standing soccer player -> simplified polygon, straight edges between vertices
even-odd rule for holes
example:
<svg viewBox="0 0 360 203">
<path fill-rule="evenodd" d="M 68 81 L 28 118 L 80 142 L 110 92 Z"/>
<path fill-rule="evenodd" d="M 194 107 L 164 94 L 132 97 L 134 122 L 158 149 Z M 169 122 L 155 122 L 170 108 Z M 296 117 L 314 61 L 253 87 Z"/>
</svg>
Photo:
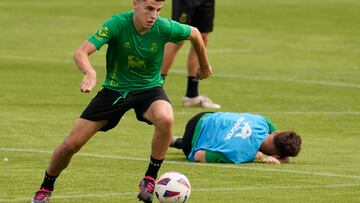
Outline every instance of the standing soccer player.
<svg viewBox="0 0 360 203">
<path fill-rule="evenodd" d="M 78 152 L 85 143 L 98 131 L 106 131 L 115 127 L 126 112 L 133 108 L 138 120 L 154 125 L 155 129 L 152 141 L 150 162 L 144 178 L 140 181 L 138 199 L 144 202 L 152 202 L 154 183 L 159 169 L 165 157 L 172 136 L 173 114 L 173 109 L 162 87 L 163 81 L 160 72 L 164 47 L 167 42 L 177 42 L 189 39 L 195 48 L 200 65 L 196 75 L 201 79 L 211 76 L 211 67 L 208 61 L 205 46 L 200 33 L 196 28 L 167 19 L 158 16 L 165 0 L 133 0 L 134 11 L 117 14 L 108 20 L 76 50 L 74 57 L 75 63 L 84 76 L 80 86 L 80 92 L 91 92 L 96 85 L 96 72 L 89 60 L 89 56 L 104 45 L 108 44 L 106 59 L 106 78 L 102 85 L 103 89 L 94 97 L 78 119 L 69 134 L 64 140 L 54 151 L 42 184 L 32 200 L 33 203 L 44 203 L 48 202 L 53 191 L 55 180 L 68 165 L 73 155 Z"/>
<path fill-rule="evenodd" d="M 196 27 L 200 31 L 206 47 L 209 33 L 213 31 L 213 24 L 215 12 L 215 0 L 172 0 L 172 19 L 178 22 L 190 25 Z M 187 80 L 187 87 L 185 95 L 182 102 L 184 107 L 200 107 L 216 109 L 222 108 L 219 104 L 215 104 L 211 99 L 204 95 L 199 95 L 199 79 L 196 75 L 196 72 L 199 66 L 199 62 L 196 53 L 195 47 L 191 46 L 188 56 L 187 63 L 187 69 L 188 73 Z M 184 43 L 182 42 L 177 44 L 173 43 L 168 43 L 165 48 L 165 52 L 161 69 L 162 77 L 165 78 L 174 61 L 176 54 Z"/>
</svg>

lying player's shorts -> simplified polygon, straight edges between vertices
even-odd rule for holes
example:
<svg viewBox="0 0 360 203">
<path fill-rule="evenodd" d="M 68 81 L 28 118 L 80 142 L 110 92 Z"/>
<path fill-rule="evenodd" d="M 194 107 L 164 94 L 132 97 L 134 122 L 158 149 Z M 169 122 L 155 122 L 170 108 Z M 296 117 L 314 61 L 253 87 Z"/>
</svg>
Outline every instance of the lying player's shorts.
<svg viewBox="0 0 360 203">
<path fill-rule="evenodd" d="M 99 131 L 106 131 L 111 129 L 115 127 L 119 122 L 122 116 L 129 110 L 133 108 L 136 114 L 137 120 L 141 121 L 146 122 L 151 125 L 152 123 L 148 120 L 143 117 L 143 115 L 153 102 L 160 100 L 164 100 L 170 103 L 170 101 L 164 91 L 162 87 L 156 87 L 150 89 L 135 91 L 128 93 L 123 99 L 121 92 L 115 91 L 105 88 L 98 92 L 96 96 L 92 100 L 83 112 L 80 117 L 84 119 L 92 121 L 97 121 L 106 120 L 109 122 Z"/>
<path fill-rule="evenodd" d="M 182 145 L 182 149 L 186 157 L 190 154 L 192 147 L 192 140 L 194 136 L 195 129 L 198 122 L 202 117 L 203 116 L 208 113 L 214 113 L 212 112 L 201 112 L 196 115 L 191 119 L 188 122 L 185 128 L 185 131 L 183 136 Z"/>
<path fill-rule="evenodd" d="M 176 21 L 181 23 L 190 25 L 197 28 L 201 33 L 208 33 L 213 31 L 213 24 L 215 12 L 215 0 L 173 0 L 172 11 L 172 19 Z"/>
</svg>

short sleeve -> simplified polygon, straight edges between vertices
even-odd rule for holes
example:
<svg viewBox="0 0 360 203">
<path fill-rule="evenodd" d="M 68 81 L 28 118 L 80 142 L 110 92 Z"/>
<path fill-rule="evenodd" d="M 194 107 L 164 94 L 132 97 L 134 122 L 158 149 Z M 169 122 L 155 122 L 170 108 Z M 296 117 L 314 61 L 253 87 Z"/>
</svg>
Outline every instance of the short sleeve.
<svg viewBox="0 0 360 203">
<path fill-rule="evenodd" d="M 266 121 L 268 124 L 270 129 L 270 133 L 275 132 L 273 131 L 277 131 L 277 127 L 275 125 L 271 120 L 264 116 L 262 116 Z"/>
<path fill-rule="evenodd" d="M 233 163 L 233 162 L 226 158 L 223 154 L 218 152 L 206 151 L 205 156 L 206 162 L 209 163 Z"/>
<path fill-rule="evenodd" d="M 188 25 L 179 23 L 175 21 L 171 20 L 171 23 L 172 29 L 169 41 L 172 42 L 177 43 L 181 41 L 185 40 L 189 38 L 191 34 L 191 27 Z"/>
<path fill-rule="evenodd" d="M 98 50 L 104 45 L 108 43 L 115 35 L 116 37 L 116 33 L 120 31 L 116 23 L 116 21 L 115 17 L 113 17 L 108 20 L 92 35 L 88 38 L 88 42 L 89 40 L 97 49 Z"/>
</svg>

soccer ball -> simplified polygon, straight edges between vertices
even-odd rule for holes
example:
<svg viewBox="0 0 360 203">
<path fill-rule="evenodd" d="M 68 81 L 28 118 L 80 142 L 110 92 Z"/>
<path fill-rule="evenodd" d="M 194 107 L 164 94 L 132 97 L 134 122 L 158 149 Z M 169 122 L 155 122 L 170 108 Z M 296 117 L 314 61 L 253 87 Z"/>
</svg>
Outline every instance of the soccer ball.
<svg viewBox="0 0 360 203">
<path fill-rule="evenodd" d="M 191 191 L 191 186 L 189 181 L 186 176 L 178 172 L 172 171 L 174 172 L 167 172 L 162 175 L 161 176 L 157 181 L 155 185 L 155 193 L 157 197 L 161 203 L 185 203 L 189 198 Z"/>
</svg>

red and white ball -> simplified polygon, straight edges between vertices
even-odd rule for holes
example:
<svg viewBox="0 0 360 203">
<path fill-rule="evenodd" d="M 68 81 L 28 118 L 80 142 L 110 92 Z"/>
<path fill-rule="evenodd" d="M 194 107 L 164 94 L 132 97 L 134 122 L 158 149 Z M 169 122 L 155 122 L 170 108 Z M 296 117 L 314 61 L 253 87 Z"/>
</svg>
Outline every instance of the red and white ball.
<svg viewBox="0 0 360 203">
<path fill-rule="evenodd" d="M 162 175 L 161 176 L 156 182 L 155 187 L 155 193 L 157 197 L 161 203 L 184 203 L 189 199 L 191 191 L 191 186 L 189 181 L 187 177 L 183 174 L 178 172 L 173 171 L 171 172 L 167 172 Z"/>
</svg>

